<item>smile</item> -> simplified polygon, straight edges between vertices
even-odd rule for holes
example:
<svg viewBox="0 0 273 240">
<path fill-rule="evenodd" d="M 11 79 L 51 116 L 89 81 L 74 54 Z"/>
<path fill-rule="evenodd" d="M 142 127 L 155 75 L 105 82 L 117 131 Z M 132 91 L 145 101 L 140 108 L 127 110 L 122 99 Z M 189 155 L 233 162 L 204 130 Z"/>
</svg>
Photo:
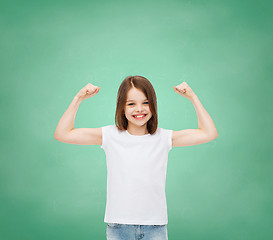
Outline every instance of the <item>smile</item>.
<svg viewBox="0 0 273 240">
<path fill-rule="evenodd" d="M 147 114 L 143 114 L 145 115 L 134 115 L 132 116 L 136 119 L 144 119 L 145 118 Z"/>
</svg>

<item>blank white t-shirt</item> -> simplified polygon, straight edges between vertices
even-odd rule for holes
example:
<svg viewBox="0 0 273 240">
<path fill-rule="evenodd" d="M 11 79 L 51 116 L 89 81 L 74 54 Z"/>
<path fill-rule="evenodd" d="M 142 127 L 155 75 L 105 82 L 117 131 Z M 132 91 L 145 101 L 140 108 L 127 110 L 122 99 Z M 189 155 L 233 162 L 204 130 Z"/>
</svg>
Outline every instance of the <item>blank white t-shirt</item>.
<svg viewBox="0 0 273 240">
<path fill-rule="evenodd" d="M 142 225 L 162 225 L 168 223 L 167 206 L 165 192 L 166 173 L 168 158 L 168 153 L 172 148 L 172 130 L 160 128 L 153 134 L 148 134 L 140 136 L 132 135 L 127 131 L 121 131 L 114 125 L 102 126 L 102 143 L 101 147 L 105 151 L 107 166 L 107 199 L 104 222 L 109 223 L 131 224 Z"/>
</svg>

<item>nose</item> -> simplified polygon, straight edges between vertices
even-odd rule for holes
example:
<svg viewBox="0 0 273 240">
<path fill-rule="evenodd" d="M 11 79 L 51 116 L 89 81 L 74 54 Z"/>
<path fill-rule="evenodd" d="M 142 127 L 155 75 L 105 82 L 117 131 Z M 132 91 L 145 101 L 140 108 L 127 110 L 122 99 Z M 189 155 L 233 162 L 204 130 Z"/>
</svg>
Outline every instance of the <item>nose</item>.
<svg viewBox="0 0 273 240">
<path fill-rule="evenodd" d="M 139 106 L 138 104 L 136 108 L 140 113 L 142 111 L 143 107 L 141 104 Z"/>
</svg>

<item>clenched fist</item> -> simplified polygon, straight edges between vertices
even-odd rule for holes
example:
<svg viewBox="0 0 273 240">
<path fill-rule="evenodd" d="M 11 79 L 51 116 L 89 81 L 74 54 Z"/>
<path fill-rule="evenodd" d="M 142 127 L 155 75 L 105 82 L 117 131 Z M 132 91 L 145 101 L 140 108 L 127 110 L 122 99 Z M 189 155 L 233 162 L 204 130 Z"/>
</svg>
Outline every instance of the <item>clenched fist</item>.
<svg viewBox="0 0 273 240">
<path fill-rule="evenodd" d="M 174 86 L 174 91 L 181 95 L 182 96 L 183 96 L 191 100 L 194 96 L 195 94 L 192 90 L 188 85 L 186 82 L 184 82 L 176 86 Z"/>
<path fill-rule="evenodd" d="M 95 86 L 90 83 L 88 83 L 85 87 L 81 89 L 77 95 L 80 99 L 85 100 L 85 99 L 90 98 L 94 96 L 99 92 L 100 88 L 100 87 Z"/>
</svg>

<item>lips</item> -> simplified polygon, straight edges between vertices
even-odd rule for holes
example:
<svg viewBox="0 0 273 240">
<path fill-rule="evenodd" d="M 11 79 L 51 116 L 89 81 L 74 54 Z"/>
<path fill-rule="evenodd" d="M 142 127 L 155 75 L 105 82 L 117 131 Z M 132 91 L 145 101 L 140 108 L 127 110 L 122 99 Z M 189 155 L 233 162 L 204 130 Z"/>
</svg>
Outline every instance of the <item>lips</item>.
<svg viewBox="0 0 273 240">
<path fill-rule="evenodd" d="M 134 115 L 132 116 L 136 119 L 141 119 L 145 118 L 147 114 L 139 114 L 138 115 Z M 135 117 L 137 116 L 144 116 L 142 117 Z"/>
</svg>

